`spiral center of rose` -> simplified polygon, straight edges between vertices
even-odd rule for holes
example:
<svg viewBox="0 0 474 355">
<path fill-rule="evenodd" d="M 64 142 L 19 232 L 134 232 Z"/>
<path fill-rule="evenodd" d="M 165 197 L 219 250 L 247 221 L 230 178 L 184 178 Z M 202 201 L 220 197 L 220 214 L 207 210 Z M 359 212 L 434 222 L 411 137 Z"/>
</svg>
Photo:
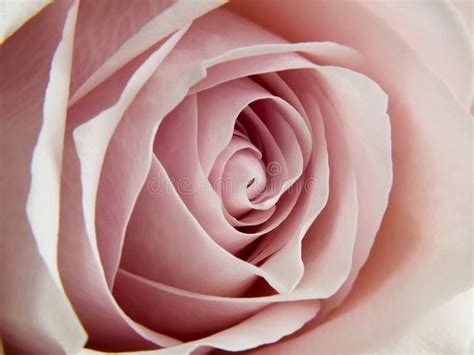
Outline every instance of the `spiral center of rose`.
<svg viewBox="0 0 474 355">
<path fill-rule="evenodd" d="M 296 135 L 289 123 L 288 113 L 275 102 L 267 99 L 262 99 L 253 102 L 246 106 L 239 114 L 235 122 L 232 138 L 216 159 L 208 177 L 210 183 L 221 198 L 223 207 L 230 223 L 242 230 L 242 227 L 252 227 L 252 230 L 270 220 L 275 213 L 277 208 L 276 204 L 289 187 L 299 178 L 303 169 L 303 158 Z M 285 155 L 289 151 L 294 154 Z M 304 120 L 298 117 L 300 123 Z"/>
</svg>

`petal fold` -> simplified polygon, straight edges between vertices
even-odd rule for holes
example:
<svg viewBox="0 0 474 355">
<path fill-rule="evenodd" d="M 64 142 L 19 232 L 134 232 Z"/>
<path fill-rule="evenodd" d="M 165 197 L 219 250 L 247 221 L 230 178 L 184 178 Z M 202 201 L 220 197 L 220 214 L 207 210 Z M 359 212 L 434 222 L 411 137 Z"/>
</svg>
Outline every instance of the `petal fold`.
<svg viewBox="0 0 474 355">
<path fill-rule="evenodd" d="M 5 204 L 1 224 L 2 228 L 0 280 L 1 285 L 0 310 L 2 316 L 0 327 L 6 352 L 76 352 L 83 346 L 87 337 L 64 291 L 58 272 L 57 256 L 59 201 L 59 181 L 61 173 L 62 143 L 66 118 L 66 106 L 72 55 L 72 45 L 78 2 L 64 1 L 49 6 L 25 25 L 7 42 L 0 49 L 2 57 L 1 73 L 2 81 L 0 85 L 2 128 L 2 161 L 6 167 L 2 171 L 2 200 Z"/>
</svg>

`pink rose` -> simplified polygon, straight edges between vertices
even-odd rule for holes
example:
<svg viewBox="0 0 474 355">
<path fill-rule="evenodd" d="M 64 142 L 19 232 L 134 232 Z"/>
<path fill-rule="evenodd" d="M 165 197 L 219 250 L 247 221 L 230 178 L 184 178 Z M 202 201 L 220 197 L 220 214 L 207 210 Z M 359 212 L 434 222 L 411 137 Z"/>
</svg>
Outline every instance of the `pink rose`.
<svg viewBox="0 0 474 355">
<path fill-rule="evenodd" d="M 0 327 L 6 353 L 73 353 L 93 350 L 118 352 L 151 350 L 157 353 L 201 353 L 215 349 L 274 354 L 368 352 L 392 343 L 391 349 L 410 350 L 392 344 L 419 318 L 472 286 L 472 116 L 472 57 L 471 36 L 462 14 L 470 5 L 417 1 L 404 2 L 235 0 L 225 6 L 223 0 L 132 0 L 128 1 L 58 0 L 51 4 L 2 3 L 6 19 L 0 30 L 5 40 L 1 48 L 1 111 L 3 142 Z M 448 352 L 466 351 L 469 341 L 465 336 L 451 340 Z"/>
</svg>

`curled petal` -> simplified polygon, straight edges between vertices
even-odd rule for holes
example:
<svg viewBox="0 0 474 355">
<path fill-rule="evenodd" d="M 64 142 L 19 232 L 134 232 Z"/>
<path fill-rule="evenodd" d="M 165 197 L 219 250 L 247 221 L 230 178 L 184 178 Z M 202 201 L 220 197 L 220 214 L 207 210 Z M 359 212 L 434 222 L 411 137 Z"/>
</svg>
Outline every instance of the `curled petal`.
<svg viewBox="0 0 474 355">
<path fill-rule="evenodd" d="M 221 60 L 227 60 L 225 56 L 220 56 L 220 51 L 226 51 L 227 47 L 222 48 L 221 40 L 227 45 L 234 42 L 224 41 L 226 37 L 233 34 L 220 31 L 222 38 L 213 36 L 212 39 L 220 41 L 214 46 L 205 47 L 195 45 L 199 39 L 193 35 L 185 36 L 168 58 L 153 77 L 150 83 L 146 88 L 137 98 L 118 126 L 109 148 L 115 151 L 111 156 L 120 153 L 122 166 L 127 171 L 135 171 L 145 179 L 147 171 L 146 164 L 140 169 L 132 168 L 135 164 L 137 156 L 146 157 L 150 154 L 147 147 L 154 138 L 154 133 L 164 115 L 176 105 L 185 94 L 187 85 L 191 85 L 203 77 L 200 67 L 206 65 L 206 60 L 216 66 Z M 308 66 L 313 65 L 308 60 L 299 60 L 297 56 L 293 56 L 280 63 L 278 69 L 285 69 L 304 65 Z M 134 190 L 137 195 L 143 184 L 142 178 L 137 175 L 131 183 L 126 186 L 130 191 Z M 211 15 L 216 16 L 218 23 L 235 21 L 234 17 L 224 12 L 218 12 Z M 189 65 L 189 75 L 183 76 L 180 63 L 184 62 L 189 63 L 190 57 L 197 61 L 195 66 Z M 193 26 L 196 31 L 209 31 L 207 27 L 209 23 L 197 21 Z M 112 205 L 108 204 L 107 215 L 116 216 L 115 209 L 124 204 L 116 203 Z M 116 184 L 107 183 L 108 189 L 117 189 L 117 195 L 120 199 L 124 187 L 120 187 Z M 257 48 L 247 49 L 238 55 L 252 55 L 253 52 L 262 53 L 261 49 Z M 263 47 L 265 53 L 282 50 L 280 47 Z M 255 66 L 263 61 L 261 57 L 254 57 L 253 62 Z M 211 48 L 215 50 L 209 54 L 217 56 L 213 58 L 205 58 Z M 143 126 L 136 123 L 138 118 L 147 122 Z M 309 47 L 316 51 L 316 49 L 323 51 L 326 47 Z M 125 145 L 121 143 L 125 141 L 138 143 Z M 177 85 L 175 80 L 184 80 L 181 84 Z M 158 90 L 161 94 L 157 96 L 152 94 Z M 291 47 L 284 47 L 285 51 L 289 51 Z M 329 45 L 328 50 L 334 47 Z M 126 223 L 126 217 L 122 223 Z M 151 101 L 149 97 L 155 98 Z M 145 142 L 139 145 L 138 142 Z M 115 239 L 120 242 L 119 238 Z"/>
<path fill-rule="evenodd" d="M 78 31 L 75 49 L 76 53 L 72 79 L 70 106 L 76 102 L 130 61 L 181 27 L 223 3 L 226 0 L 215 0 L 197 3 L 190 7 L 187 0 L 169 0 L 159 1 L 147 0 L 119 1 L 110 3 L 105 1 L 98 3 L 92 0 L 83 0 L 78 20 Z M 98 48 L 97 38 L 101 40 L 99 51 Z"/>
<path fill-rule="evenodd" d="M 2 0 L 0 3 L 0 8 L 2 15 L 2 20 L 0 24 L 0 44 L 2 44 L 19 29 L 30 19 L 41 11 L 46 6 L 52 1 L 48 0 L 25 1 Z"/>
<path fill-rule="evenodd" d="M 360 5 L 348 2 L 320 2 L 311 19 L 304 16 L 312 6 L 310 2 L 298 2 L 299 6 L 275 9 L 275 2 L 271 5 L 274 14 L 272 28 L 277 29 L 281 17 L 299 19 L 291 23 L 285 22 L 286 29 L 278 28 L 290 38 L 296 40 L 327 39 L 351 45 L 366 55 L 368 64 L 362 68 L 380 84 L 389 97 L 389 114 L 391 119 L 394 179 L 390 202 L 371 254 L 347 299 L 323 324 L 308 326 L 304 335 L 267 349 L 271 354 L 309 349 L 320 352 L 337 351 L 364 351 L 371 342 L 403 329 L 421 314 L 469 287 L 472 282 L 471 267 L 472 173 L 465 163 L 472 161 L 472 118 L 444 84 L 425 68 L 410 48 L 386 25 Z M 264 14 L 254 6 L 251 13 L 264 22 Z M 354 36 L 354 29 L 365 29 L 362 36 Z M 342 343 L 337 335 L 342 333 L 348 335 Z M 269 5 L 262 1 L 257 4 L 262 9 Z"/>
<path fill-rule="evenodd" d="M 410 46 L 424 64 L 434 73 L 441 78 L 466 107 L 470 107 L 471 100 L 473 93 L 473 76 L 472 39 L 466 25 L 456 15 L 456 10 L 450 1 L 433 1 L 419 2 L 415 1 L 405 2 L 370 2 L 360 1 L 361 6 L 365 6 L 401 36 L 404 41 Z M 449 49 L 450 56 L 445 55 Z"/>
<path fill-rule="evenodd" d="M 0 87 L 2 127 L 2 163 L 6 166 L 2 171 L 2 199 L 5 204 L 1 223 L 2 227 L 0 281 L 1 285 L 0 308 L 1 317 L 0 328 L 7 352 L 74 352 L 81 348 L 87 338 L 65 294 L 59 276 L 56 254 L 58 239 L 59 185 L 63 150 L 62 143 L 66 118 L 67 97 L 72 56 L 72 45 L 78 2 L 64 1 L 49 6 L 24 26 L 0 48 L 2 58 Z"/>
<path fill-rule="evenodd" d="M 157 334 L 130 320 L 120 309 L 113 298 L 107 284 L 110 267 L 113 263 L 113 259 L 108 258 L 107 249 L 98 249 L 103 240 L 97 240 L 95 227 L 95 203 L 97 186 L 108 142 L 120 119 L 130 103 L 171 49 L 175 42 L 186 29 L 184 29 L 173 36 L 162 46 L 156 50 L 135 70 L 120 94 L 119 100 L 107 110 L 101 111 L 102 99 L 104 95 L 100 89 L 86 101 L 77 104 L 70 112 L 65 139 L 64 165 L 62 180 L 60 240 L 58 249 L 60 273 L 67 292 L 90 337 L 90 343 L 105 349 L 134 349 L 138 347 L 149 348 L 158 344 L 163 345 L 178 344 L 177 340 Z M 91 120 L 87 121 L 89 114 L 98 109 L 99 115 Z M 107 94 L 113 96 L 117 94 L 110 87 L 104 86 Z M 116 83 L 112 77 L 112 87 L 117 91 L 121 89 Z M 118 223 L 113 223 L 109 228 L 115 228 Z M 85 106 L 89 111 L 83 110 Z"/>
</svg>

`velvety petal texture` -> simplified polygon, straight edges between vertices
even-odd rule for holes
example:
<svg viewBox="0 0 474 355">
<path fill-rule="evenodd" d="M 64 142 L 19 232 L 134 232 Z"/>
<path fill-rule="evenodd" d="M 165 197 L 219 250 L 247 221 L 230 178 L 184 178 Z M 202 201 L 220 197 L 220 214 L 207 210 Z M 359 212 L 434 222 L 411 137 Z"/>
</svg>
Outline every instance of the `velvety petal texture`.
<svg viewBox="0 0 474 355">
<path fill-rule="evenodd" d="M 74 352 L 79 350 L 86 341 L 86 335 L 63 289 L 58 270 L 57 258 L 61 164 L 63 152 L 63 141 L 72 57 L 72 45 L 79 2 L 64 1 L 50 6 L 29 22 L 15 34 L 15 40 L 9 40 L 0 47 L 1 63 L 0 69 L 2 78 L 0 86 L 1 109 L 2 159 L 1 190 L 3 207 L 1 220 L 2 232 L 0 254 L 1 265 L 0 278 L 0 327 L 6 352 Z"/>
<path fill-rule="evenodd" d="M 45 6 L 49 4 L 50 0 L 23 1 L 2 0 L 0 3 L 0 11 L 2 15 L 2 20 L 0 24 L 0 45 L 4 42 L 23 25 L 30 19 L 42 10 Z"/>
<path fill-rule="evenodd" d="M 347 351 L 362 351 L 368 342 L 402 330 L 405 324 L 430 308 L 466 289 L 472 282 L 470 260 L 472 252 L 472 172 L 464 165 L 472 160 L 472 118 L 444 84 L 425 67 L 390 26 L 356 3 L 318 2 L 317 10 L 311 11 L 312 2 L 302 2 L 290 7 L 281 2 L 271 5 L 275 15 L 271 20 L 262 13 L 269 4 L 261 1 L 247 14 L 292 40 L 332 40 L 352 46 L 366 55 L 367 63 L 362 69 L 377 81 L 389 95 L 389 112 L 391 120 L 394 161 L 394 185 L 388 210 L 370 257 L 349 298 L 324 324 L 310 326 L 306 334 L 268 350 L 272 353 L 295 351 Z M 289 18 L 300 19 L 282 27 L 280 21 L 291 13 Z M 340 343 L 338 336 L 341 332 L 352 335 Z M 385 304 L 395 293 L 397 297 L 390 308 Z M 239 10 L 243 12 L 249 4 L 243 1 Z M 362 35 L 354 36 L 354 29 L 361 31 Z M 314 16 L 310 18 L 303 15 L 311 12 Z M 339 25 L 333 26 L 335 20 Z"/>
<path fill-rule="evenodd" d="M 167 354 L 206 354 L 214 351 L 289 354 L 426 350 L 403 332 L 411 328 L 416 338 L 427 343 L 432 332 L 416 320 L 472 286 L 472 131 L 472 47 L 462 11 L 447 2 L 405 2 L 245 0 L 224 1 L 164 0 L 63 0 L 48 5 L 15 33 L 16 29 L 40 7 L 25 6 L 0 29 L 11 36 L 1 47 L 2 150 L 7 167 L 2 173 L 2 196 L 8 207 L 2 216 L 0 322 L 6 352 L 78 353 L 113 352 Z M 468 349 L 464 333 L 429 349 Z M 432 312 L 427 319 L 434 323 L 440 313 Z M 456 304 L 458 310 L 466 305 L 464 298 Z"/>
</svg>

